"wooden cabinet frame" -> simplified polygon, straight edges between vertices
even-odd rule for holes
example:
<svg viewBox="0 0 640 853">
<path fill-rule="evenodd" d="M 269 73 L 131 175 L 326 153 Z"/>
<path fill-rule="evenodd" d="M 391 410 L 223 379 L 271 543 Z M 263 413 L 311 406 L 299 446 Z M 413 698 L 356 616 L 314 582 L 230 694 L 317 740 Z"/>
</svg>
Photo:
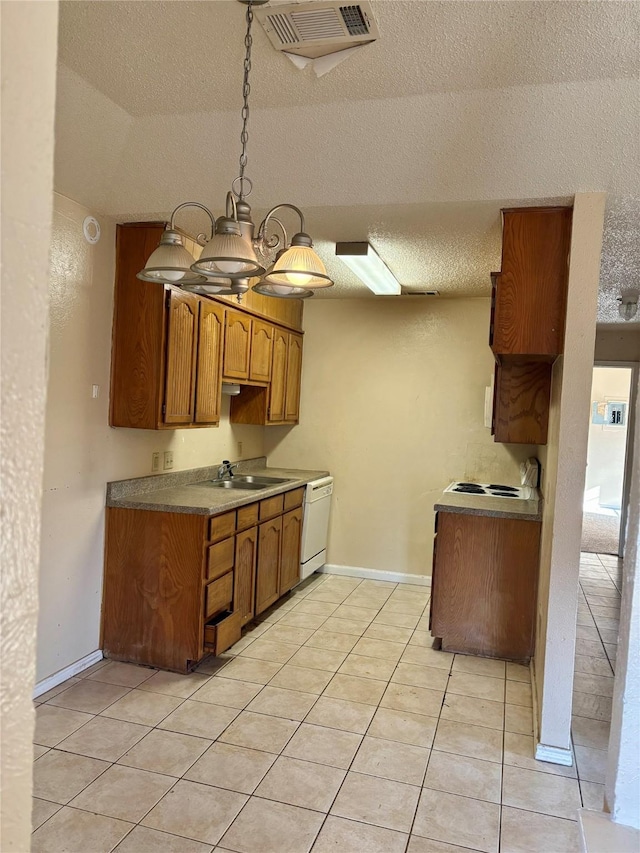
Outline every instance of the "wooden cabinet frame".
<svg viewBox="0 0 640 853">
<path fill-rule="evenodd" d="M 116 247 L 116 266 L 109 422 L 111 426 L 147 429 L 177 429 L 216 426 L 220 419 L 222 364 L 229 380 L 257 387 L 262 392 L 269 388 L 273 358 L 273 337 L 277 328 L 286 335 L 299 333 L 286 325 L 301 322 L 301 307 L 248 292 L 242 306 L 232 306 L 228 298 L 196 296 L 174 286 L 138 280 L 136 276 L 160 240 L 166 223 L 129 223 L 117 226 Z M 266 413 L 261 419 L 240 420 L 245 423 L 267 423 Z M 185 236 L 187 246 L 194 243 Z"/>
<path fill-rule="evenodd" d="M 533 653 L 541 522 L 532 520 L 509 519 L 441 511 L 437 513 L 437 532 L 434 544 L 434 570 L 432 581 L 430 616 L 430 634 L 440 639 L 442 650 L 527 662 Z"/>
<path fill-rule="evenodd" d="M 572 209 L 565 206 L 503 209 L 502 270 L 491 274 L 492 287 L 489 336 L 489 343 L 496 360 L 493 406 L 492 431 L 495 442 L 546 445 L 551 389 L 552 363 L 563 351 L 568 278 L 568 260 L 571 236 Z"/>
<path fill-rule="evenodd" d="M 273 334 L 271 380 L 269 386 L 265 388 L 247 386 L 242 388 L 241 394 L 231 399 L 231 423 L 266 425 L 293 425 L 299 423 L 303 336 L 276 326 Z"/>
<path fill-rule="evenodd" d="M 180 672 L 189 672 L 206 653 L 220 654 L 240 637 L 240 629 L 299 582 L 303 488 L 298 488 L 213 516 L 107 507 L 101 644 L 105 657 Z"/>
</svg>

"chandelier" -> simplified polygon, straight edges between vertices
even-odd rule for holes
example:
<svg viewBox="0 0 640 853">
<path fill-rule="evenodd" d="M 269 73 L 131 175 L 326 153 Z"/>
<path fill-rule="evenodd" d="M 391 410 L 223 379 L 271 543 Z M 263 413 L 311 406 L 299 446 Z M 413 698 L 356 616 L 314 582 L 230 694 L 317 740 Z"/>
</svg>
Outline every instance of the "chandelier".
<svg viewBox="0 0 640 853">
<path fill-rule="evenodd" d="M 295 205 L 287 203 L 278 204 L 269 211 L 256 230 L 246 198 L 252 190 L 252 180 L 246 175 L 252 42 L 253 5 L 263 5 L 268 0 L 240 0 L 246 7 L 245 56 L 244 60 L 241 147 L 238 176 L 234 180 L 226 197 L 225 214 L 216 219 L 208 208 L 198 202 L 185 202 L 175 208 L 158 245 L 137 277 L 145 281 L 173 284 L 185 290 L 205 295 L 219 295 L 236 294 L 239 303 L 250 287 L 250 278 L 260 278 L 252 289 L 261 294 L 277 298 L 305 298 L 313 295 L 315 290 L 333 285 L 305 227 L 304 215 Z M 210 235 L 200 234 L 195 239 L 203 249 L 197 261 L 186 248 L 181 235 L 175 226 L 176 215 L 186 207 L 195 207 L 206 213 L 210 221 Z M 290 239 L 283 223 L 275 214 L 285 210 L 292 211 L 299 220 L 299 228 Z"/>
</svg>

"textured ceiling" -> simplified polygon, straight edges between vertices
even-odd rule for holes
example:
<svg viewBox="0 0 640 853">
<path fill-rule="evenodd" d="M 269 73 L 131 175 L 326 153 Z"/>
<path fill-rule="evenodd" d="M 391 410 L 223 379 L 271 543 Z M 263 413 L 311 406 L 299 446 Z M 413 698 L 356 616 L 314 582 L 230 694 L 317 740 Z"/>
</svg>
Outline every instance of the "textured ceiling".
<svg viewBox="0 0 640 853">
<path fill-rule="evenodd" d="M 250 200 L 257 212 L 285 199 L 304 207 L 319 251 L 339 283 L 327 296 L 367 295 L 367 290 L 333 257 L 332 240 L 369 238 L 408 289 L 440 289 L 444 295 L 488 294 L 488 272 L 499 261 L 499 207 L 570 197 L 577 191 L 607 191 L 609 198 L 603 256 L 600 321 L 615 321 L 619 289 L 640 285 L 638 267 L 640 179 L 638 89 L 639 4 L 632 2 L 491 2 L 443 2 L 379 0 L 372 5 L 382 36 L 322 78 L 296 70 L 286 57 L 274 51 L 258 24 L 255 29 L 248 172 L 256 184 Z M 243 19 L 243 9 L 236 1 L 74 2 L 61 3 L 56 143 L 56 189 L 100 212 L 124 220 L 164 217 L 185 198 L 204 202 L 220 212 L 224 194 L 237 170 Z"/>
<path fill-rule="evenodd" d="M 380 41 L 361 50 L 340 71 L 318 82 L 311 71 L 294 74 L 289 60 L 273 48 L 257 20 L 254 29 L 256 60 L 252 85 L 252 103 L 259 107 L 280 107 L 340 101 L 380 99 L 476 89 L 628 77 L 637 74 L 637 45 L 630 36 L 636 22 L 633 4 L 609 2 L 512 2 L 456 2 L 383 0 L 372 4 L 381 35 Z M 61 3 L 59 59 L 134 116 L 236 109 L 244 48 L 244 10 L 235 0 L 128 2 L 71 2 Z"/>
</svg>

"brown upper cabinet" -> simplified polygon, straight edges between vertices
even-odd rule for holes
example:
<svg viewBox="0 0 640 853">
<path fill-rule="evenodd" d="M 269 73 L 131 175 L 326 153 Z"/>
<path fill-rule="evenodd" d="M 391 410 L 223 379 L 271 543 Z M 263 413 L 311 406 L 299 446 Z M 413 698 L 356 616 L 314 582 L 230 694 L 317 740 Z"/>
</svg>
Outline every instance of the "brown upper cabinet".
<svg viewBox="0 0 640 853">
<path fill-rule="evenodd" d="M 272 350 L 274 331 L 274 327 L 270 324 L 253 319 L 251 335 L 251 345 L 249 379 L 253 381 L 264 382 L 269 382 L 271 378 L 272 356 Z"/>
<path fill-rule="evenodd" d="M 497 359 L 519 357 L 552 361 L 563 352 L 568 276 L 568 260 L 571 235 L 572 209 L 567 207 L 503 209 L 502 266 L 500 273 L 493 275 L 493 298 L 491 346 Z"/>
<path fill-rule="evenodd" d="M 197 377 L 195 407 L 195 423 L 200 424 L 214 424 L 219 422 L 221 403 L 221 367 L 224 336 L 224 307 L 204 299 L 199 302 Z"/>
<path fill-rule="evenodd" d="M 275 334 L 273 345 L 272 377 L 265 420 L 275 422 L 284 421 L 285 415 L 286 382 L 287 372 L 288 333 L 284 330 L 278 329 Z M 267 401 L 267 396 L 263 394 L 263 399 Z"/>
<path fill-rule="evenodd" d="M 286 379 L 285 408 L 285 421 L 294 423 L 298 421 L 299 415 L 302 359 L 302 336 L 289 333 L 288 344 Z"/>
<path fill-rule="evenodd" d="M 148 429 L 181 428 L 217 424 L 219 420 L 220 371 L 223 307 L 206 301 L 173 287 L 139 280 L 136 276 L 159 241 L 164 224 L 121 224 L 117 230 L 110 408 L 110 426 Z"/>
<path fill-rule="evenodd" d="M 250 292 L 246 295 L 247 306 L 232 307 L 227 299 L 196 296 L 176 287 L 138 280 L 136 275 L 158 243 L 164 227 L 164 223 L 129 223 L 117 227 L 115 286 L 110 411 L 110 426 L 150 429 L 174 429 L 217 425 L 220 419 L 222 378 L 246 385 L 244 391 L 262 393 L 261 416 L 238 421 L 245 423 L 296 423 L 298 418 L 302 336 L 276 323 L 299 323 L 301 316 L 286 300 L 269 299 Z M 274 417 L 268 416 L 269 398 L 273 401 Z M 269 312 L 269 317 L 257 315 L 256 311 Z"/>
<path fill-rule="evenodd" d="M 268 387 L 244 387 L 239 395 L 231 398 L 231 423 L 267 425 L 292 425 L 298 423 L 299 417 L 302 358 L 302 335 L 275 326 L 272 344 L 271 379 Z"/>
<path fill-rule="evenodd" d="M 196 366 L 198 343 L 198 326 L 199 304 L 196 296 L 169 288 L 166 292 L 167 326 L 165 386 L 165 402 L 163 408 L 164 422 L 168 424 L 188 424 L 194 422 L 195 400 Z"/>
<path fill-rule="evenodd" d="M 249 376 L 252 329 L 252 321 L 250 317 L 237 310 L 227 309 L 225 319 L 225 339 L 223 365 L 223 378 L 234 380 L 247 380 Z"/>
</svg>

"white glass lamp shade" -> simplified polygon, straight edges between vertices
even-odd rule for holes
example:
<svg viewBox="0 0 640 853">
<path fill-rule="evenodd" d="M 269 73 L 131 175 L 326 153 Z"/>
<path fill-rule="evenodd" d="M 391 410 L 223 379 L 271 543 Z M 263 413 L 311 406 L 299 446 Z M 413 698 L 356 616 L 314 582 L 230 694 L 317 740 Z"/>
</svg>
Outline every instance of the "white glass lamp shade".
<svg viewBox="0 0 640 853">
<path fill-rule="evenodd" d="M 194 258 L 184 246 L 180 235 L 174 231 L 167 230 L 163 233 L 160 243 L 150 256 L 144 269 L 136 275 L 141 280 L 160 283 L 171 283 L 179 285 L 203 283 L 207 280 L 203 275 L 193 272 L 191 267 L 194 262 Z"/>
<path fill-rule="evenodd" d="M 203 278 L 202 283 L 182 285 L 182 289 L 200 295 L 212 296 L 223 295 L 232 295 L 235 291 L 231 288 L 231 279 L 220 279 L 216 281 L 209 281 Z"/>
<path fill-rule="evenodd" d="M 271 286 L 294 287 L 309 289 L 322 288 L 332 286 L 333 282 L 327 274 L 323 262 L 311 246 L 301 245 L 293 245 L 279 256 L 270 272 L 264 277 L 263 281 Z"/>
<path fill-rule="evenodd" d="M 264 268 L 260 264 L 251 245 L 240 236 L 236 234 L 226 233 L 216 233 L 203 249 L 200 258 L 192 264 L 191 269 L 195 272 L 210 278 L 243 278 L 256 276 L 264 273 Z"/>
<path fill-rule="evenodd" d="M 278 298 L 307 298 L 314 295 L 314 290 L 280 284 L 272 284 L 265 281 L 261 281 L 251 289 L 262 295 Z"/>
</svg>

